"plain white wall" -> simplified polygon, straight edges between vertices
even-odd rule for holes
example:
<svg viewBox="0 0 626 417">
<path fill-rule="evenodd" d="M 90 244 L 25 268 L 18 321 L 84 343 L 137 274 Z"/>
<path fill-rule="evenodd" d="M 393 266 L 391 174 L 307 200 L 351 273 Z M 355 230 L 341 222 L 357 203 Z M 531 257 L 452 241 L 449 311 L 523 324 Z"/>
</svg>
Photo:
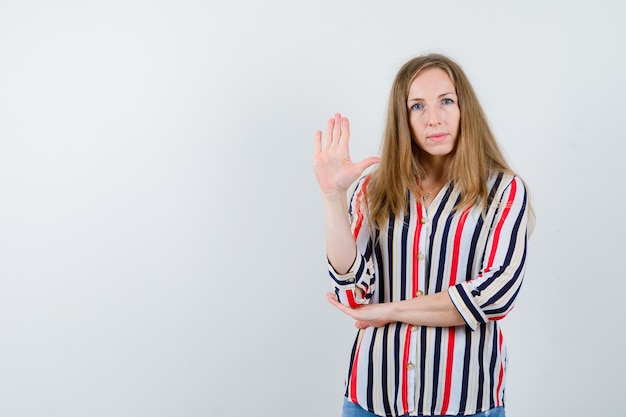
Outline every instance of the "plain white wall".
<svg viewBox="0 0 626 417">
<path fill-rule="evenodd" d="M 624 219 L 624 104 L 626 61 L 622 49 L 626 34 L 616 1 L 365 1 L 361 0 L 279 1 L 26 1 L 0 2 L 0 417 L 97 416 L 338 416 L 353 329 L 351 321 L 328 306 L 321 205 L 311 166 L 313 133 L 337 110 L 351 118 L 354 159 L 377 153 L 389 88 L 396 71 L 406 59 L 425 52 L 444 52 L 459 61 L 468 74 L 509 159 L 531 187 L 538 223 L 532 239 L 526 280 L 516 308 L 503 323 L 510 349 L 507 416 L 582 416 L 620 413 L 624 362 Z"/>
</svg>

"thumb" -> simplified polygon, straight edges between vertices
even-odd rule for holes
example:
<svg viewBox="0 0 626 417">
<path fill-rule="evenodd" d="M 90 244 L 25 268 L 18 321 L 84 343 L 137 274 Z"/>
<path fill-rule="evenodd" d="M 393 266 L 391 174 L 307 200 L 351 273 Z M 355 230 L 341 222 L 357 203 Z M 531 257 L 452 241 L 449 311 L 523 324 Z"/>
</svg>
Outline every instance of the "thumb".
<svg viewBox="0 0 626 417">
<path fill-rule="evenodd" d="M 380 158 L 378 157 L 369 157 L 362 160 L 356 164 L 356 165 L 360 171 L 361 172 L 362 172 L 369 167 L 375 164 L 380 162 Z"/>
</svg>

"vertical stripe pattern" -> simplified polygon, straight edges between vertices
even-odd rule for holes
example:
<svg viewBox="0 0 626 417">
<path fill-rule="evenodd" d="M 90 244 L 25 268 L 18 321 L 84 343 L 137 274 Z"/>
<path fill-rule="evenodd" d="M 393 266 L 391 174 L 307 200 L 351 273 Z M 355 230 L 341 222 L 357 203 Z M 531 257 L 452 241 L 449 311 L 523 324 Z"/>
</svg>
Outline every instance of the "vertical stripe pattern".
<svg viewBox="0 0 626 417">
<path fill-rule="evenodd" d="M 382 303 L 415 298 L 420 291 L 425 295 L 446 291 L 466 323 L 462 326 L 443 328 L 410 325 L 405 323 L 390 323 L 383 327 L 358 330 L 350 357 L 345 395 L 352 401 L 380 416 L 420 415 L 469 415 L 503 405 L 506 364 L 506 347 L 498 321 L 511 311 L 522 282 L 525 268 L 527 235 L 527 195 L 523 182 L 515 176 L 500 174 L 488 179 L 489 197 L 486 209 L 475 206 L 460 210 L 456 205 L 461 198 L 458 191 L 452 182 L 439 192 L 427 211 L 412 195 L 405 210 L 399 216 L 391 216 L 383 228 L 374 231 L 369 224 L 366 213 L 367 175 L 356 183 L 350 198 L 349 213 L 358 252 L 355 262 L 346 274 L 338 274 L 329 263 L 329 274 L 339 302 L 353 306 L 368 303 Z M 355 287 L 363 289 L 363 297 L 357 297 Z"/>
</svg>

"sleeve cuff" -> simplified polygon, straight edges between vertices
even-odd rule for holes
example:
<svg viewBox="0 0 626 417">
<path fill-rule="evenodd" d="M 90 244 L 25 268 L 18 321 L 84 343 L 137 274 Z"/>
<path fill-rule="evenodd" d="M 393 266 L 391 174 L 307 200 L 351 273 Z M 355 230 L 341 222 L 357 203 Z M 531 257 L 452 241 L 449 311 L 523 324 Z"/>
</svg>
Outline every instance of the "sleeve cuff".
<svg viewBox="0 0 626 417">
<path fill-rule="evenodd" d="M 333 282 L 338 301 L 345 305 L 353 307 L 357 307 L 361 305 L 369 303 L 373 289 L 373 264 L 365 259 L 362 255 L 357 254 L 355 261 L 349 270 L 344 274 L 338 274 L 329 261 L 329 274 Z M 357 297 L 355 290 L 358 286 L 362 291 L 362 297 Z"/>
<path fill-rule="evenodd" d="M 464 282 L 448 288 L 448 292 L 451 300 L 467 325 L 472 330 L 476 330 L 480 324 L 488 322 L 487 318 L 480 308 L 475 302 L 472 293 L 473 290 L 471 282 Z"/>
<path fill-rule="evenodd" d="M 329 274 L 333 281 L 334 281 L 334 285 L 339 287 L 344 286 L 349 286 L 354 285 L 357 281 L 357 277 L 363 276 L 364 272 L 368 269 L 366 263 L 365 259 L 361 255 L 357 253 L 356 257 L 352 265 L 348 271 L 344 274 L 339 274 L 334 268 L 330 262 L 328 262 Z"/>
</svg>

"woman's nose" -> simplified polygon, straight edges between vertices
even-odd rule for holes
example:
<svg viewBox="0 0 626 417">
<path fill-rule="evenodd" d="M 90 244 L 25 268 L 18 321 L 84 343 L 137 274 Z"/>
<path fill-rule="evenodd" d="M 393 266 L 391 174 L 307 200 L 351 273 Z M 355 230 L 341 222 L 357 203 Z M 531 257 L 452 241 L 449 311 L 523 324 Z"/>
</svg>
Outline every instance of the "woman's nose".
<svg viewBox="0 0 626 417">
<path fill-rule="evenodd" d="M 429 110 L 427 114 L 427 116 L 428 124 L 432 126 L 437 125 L 441 123 L 441 110 L 436 106 L 432 106 Z"/>
</svg>

